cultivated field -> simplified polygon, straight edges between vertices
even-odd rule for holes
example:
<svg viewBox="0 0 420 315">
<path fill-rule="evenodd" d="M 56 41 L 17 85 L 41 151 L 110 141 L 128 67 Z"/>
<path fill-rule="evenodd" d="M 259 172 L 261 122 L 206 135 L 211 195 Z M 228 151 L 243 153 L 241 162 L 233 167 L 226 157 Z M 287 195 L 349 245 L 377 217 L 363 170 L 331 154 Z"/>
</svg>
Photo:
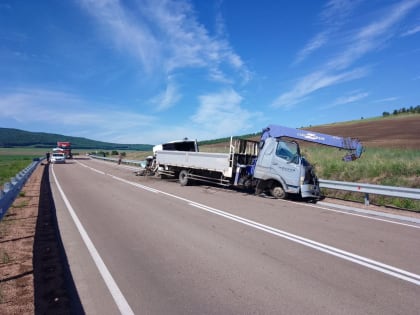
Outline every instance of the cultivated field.
<svg viewBox="0 0 420 315">
<path fill-rule="evenodd" d="M 414 114 L 412 115 L 403 115 L 391 116 L 387 118 L 369 119 L 345 123 L 339 123 L 313 127 L 308 129 L 319 132 L 335 135 L 340 135 L 350 137 L 358 138 L 369 148 L 377 147 L 384 148 L 415 149 L 420 150 L 420 114 Z"/>
<path fill-rule="evenodd" d="M 356 121 L 303 128 L 313 131 L 340 136 L 357 138 L 361 140 L 366 149 L 361 159 L 347 163 L 340 160 L 346 153 L 337 149 L 304 142 L 300 142 L 302 153 L 315 167 L 318 178 L 334 180 L 416 188 L 420 188 L 420 114 L 409 115 L 393 116 L 386 118 L 369 119 Z M 420 202 L 406 199 L 391 198 L 371 195 L 371 203 L 398 207 L 420 211 Z M 363 195 L 331 190 L 323 191 L 327 196 L 349 200 L 363 201 Z M 210 145 L 202 146 L 199 150 L 210 152 L 228 152 L 229 147 L 228 143 L 218 143 Z M 258 140 L 257 136 L 252 140 Z"/>
<path fill-rule="evenodd" d="M 310 130 L 339 136 L 359 138 L 366 148 L 362 158 L 350 163 L 341 162 L 341 158 L 345 153 L 334 148 L 330 148 L 303 142 L 301 144 L 302 152 L 315 167 L 318 177 L 324 179 L 347 181 L 415 188 L 420 188 L 420 115 L 416 114 L 391 116 L 386 118 L 366 119 L 356 121 L 303 128 Z M 18 156 L 21 161 L 24 157 L 44 156 L 46 149 L 8 149 L 0 148 L 0 160 L 9 159 L 11 155 Z M 371 201 L 380 205 L 391 205 L 420 211 L 420 203 L 409 200 L 391 199 L 373 195 Z M 200 150 L 204 152 L 229 152 L 229 143 L 223 142 L 214 144 L 201 146 Z M 328 196 L 361 201 L 363 197 L 357 194 L 353 195 L 344 192 L 332 191 L 326 191 Z M 125 159 L 134 160 L 143 160 L 153 152 L 140 151 L 125 151 L 126 155 Z M 8 173 L 4 164 L 0 180 L 9 180 L 16 172 L 10 174 L 11 168 Z M 75 150 L 81 155 L 87 152 Z M 258 140 L 257 136 L 252 140 Z M 30 159 L 26 162 L 30 163 Z"/>
</svg>

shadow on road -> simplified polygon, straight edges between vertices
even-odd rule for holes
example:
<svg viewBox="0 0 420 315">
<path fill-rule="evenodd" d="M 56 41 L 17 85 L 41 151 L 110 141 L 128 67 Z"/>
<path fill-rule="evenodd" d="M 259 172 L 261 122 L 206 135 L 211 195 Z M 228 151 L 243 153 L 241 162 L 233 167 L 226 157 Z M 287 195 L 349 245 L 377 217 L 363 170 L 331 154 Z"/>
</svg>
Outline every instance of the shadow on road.
<svg viewBox="0 0 420 315">
<path fill-rule="evenodd" d="M 46 163 L 43 173 L 40 190 L 39 208 L 35 234 L 33 260 L 34 274 L 34 288 L 35 314 L 85 314 L 84 310 L 76 290 L 60 235 L 57 221 L 55 205 L 50 187 L 49 172 L 49 165 Z"/>
</svg>

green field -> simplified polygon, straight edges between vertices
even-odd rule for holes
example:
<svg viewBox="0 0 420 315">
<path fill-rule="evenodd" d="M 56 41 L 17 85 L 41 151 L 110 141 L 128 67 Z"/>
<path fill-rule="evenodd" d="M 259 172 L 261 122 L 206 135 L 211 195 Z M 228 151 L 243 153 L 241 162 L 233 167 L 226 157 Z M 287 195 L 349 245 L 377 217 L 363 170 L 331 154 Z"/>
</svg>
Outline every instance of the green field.
<svg viewBox="0 0 420 315">
<path fill-rule="evenodd" d="M 0 187 L 2 187 L 4 183 L 9 182 L 12 177 L 13 177 L 22 170 L 31 164 L 34 157 L 37 157 L 33 155 L 6 155 L 0 154 Z"/>
<path fill-rule="evenodd" d="M 345 155 L 345 151 L 341 151 L 332 148 L 311 146 L 303 148 L 302 152 L 315 167 L 316 172 L 319 178 L 333 180 L 365 183 L 381 185 L 396 186 L 412 188 L 420 188 L 420 151 L 413 149 L 368 148 L 361 158 L 355 161 L 349 162 L 345 162 L 341 161 L 341 157 Z M 370 195 L 370 199 L 371 203 L 382 205 L 387 205 L 420 211 L 420 202 L 409 199 L 394 198 Z M 335 197 L 359 201 L 363 200 L 363 194 L 359 194 L 340 191 L 328 190 L 327 195 Z"/>
</svg>

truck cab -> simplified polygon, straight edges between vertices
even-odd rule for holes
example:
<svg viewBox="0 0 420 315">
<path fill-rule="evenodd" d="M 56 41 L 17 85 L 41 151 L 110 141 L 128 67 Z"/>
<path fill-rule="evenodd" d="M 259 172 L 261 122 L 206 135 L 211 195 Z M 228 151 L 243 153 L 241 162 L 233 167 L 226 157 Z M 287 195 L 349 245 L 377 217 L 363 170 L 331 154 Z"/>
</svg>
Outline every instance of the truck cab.
<svg viewBox="0 0 420 315">
<path fill-rule="evenodd" d="M 258 180 L 256 189 L 258 193 L 263 192 L 267 192 L 276 198 L 285 198 L 289 193 L 294 194 L 300 194 L 302 198 L 313 199 L 319 199 L 320 195 L 318 180 L 313 171 L 313 167 L 301 154 L 298 142 L 285 140 L 280 138 L 269 137 L 260 143 L 260 152 L 255 167 L 253 177 Z"/>
</svg>

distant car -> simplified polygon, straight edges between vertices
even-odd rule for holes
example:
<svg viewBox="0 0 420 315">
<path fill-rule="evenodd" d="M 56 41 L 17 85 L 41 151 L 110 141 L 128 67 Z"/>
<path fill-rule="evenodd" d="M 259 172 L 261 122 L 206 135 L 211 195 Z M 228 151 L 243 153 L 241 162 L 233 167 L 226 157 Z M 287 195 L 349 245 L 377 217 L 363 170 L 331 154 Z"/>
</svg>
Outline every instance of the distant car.
<svg viewBox="0 0 420 315">
<path fill-rule="evenodd" d="M 66 158 L 64 153 L 53 153 L 51 157 L 51 163 L 64 163 L 66 162 Z"/>
</svg>

